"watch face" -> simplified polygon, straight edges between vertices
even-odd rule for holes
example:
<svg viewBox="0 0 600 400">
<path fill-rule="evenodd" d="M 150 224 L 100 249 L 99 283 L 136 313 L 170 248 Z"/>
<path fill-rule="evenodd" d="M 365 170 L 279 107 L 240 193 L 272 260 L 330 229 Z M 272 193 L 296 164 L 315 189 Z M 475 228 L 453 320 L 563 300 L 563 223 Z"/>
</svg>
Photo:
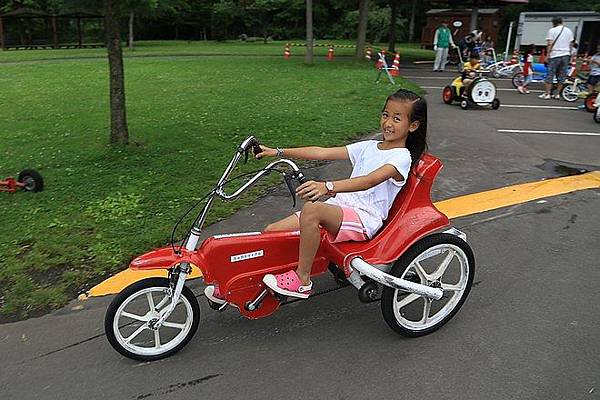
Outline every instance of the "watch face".
<svg viewBox="0 0 600 400">
<path fill-rule="evenodd" d="M 329 191 L 333 191 L 334 187 L 333 182 L 326 182 L 325 185 L 327 190 Z"/>
</svg>

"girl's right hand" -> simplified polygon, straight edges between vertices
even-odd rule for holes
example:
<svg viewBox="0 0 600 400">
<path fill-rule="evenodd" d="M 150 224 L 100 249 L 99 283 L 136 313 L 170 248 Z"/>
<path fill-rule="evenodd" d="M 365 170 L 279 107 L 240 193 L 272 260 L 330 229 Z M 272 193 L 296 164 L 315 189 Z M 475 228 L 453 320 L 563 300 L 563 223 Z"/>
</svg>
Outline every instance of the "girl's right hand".
<svg viewBox="0 0 600 400">
<path fill-rule="evenodd" d="M 277 153 L 275 149 L 270 148 L 264 145 L 260 144 L 259 147 L 260 147 L 262 151 L 254 156 L 256 157 L 254 158 L 259 159 L 269 156 L 272 157 L 276 156 Z"/>
</svg>

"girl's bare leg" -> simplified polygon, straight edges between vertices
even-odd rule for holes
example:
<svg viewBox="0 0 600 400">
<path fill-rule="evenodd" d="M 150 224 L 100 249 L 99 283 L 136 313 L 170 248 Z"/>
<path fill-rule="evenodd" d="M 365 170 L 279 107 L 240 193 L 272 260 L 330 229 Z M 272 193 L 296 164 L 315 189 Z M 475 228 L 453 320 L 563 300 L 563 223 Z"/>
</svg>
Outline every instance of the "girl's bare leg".
<svg viewBox="0 0 600 400">
<path fill-rule="evenodd" d="M 310 274 L 313 262 L 321 241 L 320 230 L 320 225 L 333 235 L 337 235 L 343 219 L 343 212 L 341 207 L 318 202 L 313 203 L 308 202 L 304 204 L 300 218 L 300 236 L 299 263 L 296 271 L 304 285 L 308 285 L 310 281 Z"/>
<path fill-rule="evenodd" d="M 300 229 L 300 225 L 298 217 L 294 214 L 293 214 L 283 219 L 270 224 L 264 229 L 265 232 L 272 231 L 296 231 Z"/>
</svg>

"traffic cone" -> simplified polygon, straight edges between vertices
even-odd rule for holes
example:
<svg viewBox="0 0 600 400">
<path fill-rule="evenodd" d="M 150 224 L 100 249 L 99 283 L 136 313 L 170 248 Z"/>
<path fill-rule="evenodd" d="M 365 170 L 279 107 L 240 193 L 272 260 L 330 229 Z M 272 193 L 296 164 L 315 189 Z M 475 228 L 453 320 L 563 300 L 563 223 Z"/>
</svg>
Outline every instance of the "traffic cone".
<svg viewBox="0 0 600 400">
<path fill-rule="evenodd" d="M 334 49 L 332 45 L 330 45 L 328 51 L 326 60 L 327 59 L 329 61 L 333 61 L 334 59 Z"/>
<path fill-rule="evenodd" d="M 396 52 L 395 57 L 393 62 L 393 66 L 390 72 L 390 75 L 395 76 L 400 76 L 399 66 L 400 64 L 400 54 Z"/>
<path fill-rule="evenodd" d="M 546 62 L 546 57 L 547 59 L 546 52 L 546 48 L 542 49 L 541 54 L 538 61 L 542 64 Z"/>
<path fill-rule="evenodd" d="M 366 53 L 365 58 L 370 61 L 372 60 L 372 48 L 370 47 L 368 47 L 366 51 Z"/>
<path fill-rule="evenodd" d="M 581 71 L 590 71 L 589 62 L 588 57 L 584 57 L 582 61 L 581 67 Z"/>
<path fill-rule="evenodd" d="M 289 43 L 286 43 L 284 53 L 284 57 L 285 59 L 289 59 L 291 54 L 290 50 L 290 46 Z"/>
</svg>

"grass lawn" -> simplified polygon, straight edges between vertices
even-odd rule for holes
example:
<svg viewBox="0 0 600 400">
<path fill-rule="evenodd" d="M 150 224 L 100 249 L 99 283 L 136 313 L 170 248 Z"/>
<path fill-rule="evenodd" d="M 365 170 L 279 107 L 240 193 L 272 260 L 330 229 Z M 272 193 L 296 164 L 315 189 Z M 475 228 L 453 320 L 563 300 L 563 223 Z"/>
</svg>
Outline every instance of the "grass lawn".
<svg viewBox="0 0 600 400">
<path fill-rule="evenodd" d="M 108 78 L 107 63 L 102 50 L 48 51 L 22 51 L 0 52 L 0 111 L 0 179 L 28 168 L 37 169 L 45 178 L 45 190 L 39 193 L 0 193 L 0 320 L 4 321 L 36 315 L 61 306 L 81 292 L 125 267 L 135 255 L 167 243 L 173 223 L 189 204 L 206 192 L 221 174 L 237 144 L 249 134 L 254 134 L 267 144 L 286 146 L 343 144 L 349 139 L 376 129 L 380 110 L 387 95 L 400 86 L 418 89 L 400 78 L 396 87 L 384 83 L 374 84 L 376 72 L 369 64 L 355 62 L 349 57 L 326 63 L 321 56 L 313 66 L 304 65 L 301 58 L 266 57 L 259 55 L 258 44 L 193 43 L 194 54 L 238 54 L 240 48 L 251 49 L 245 57 L 168 57 L 173 54 L 181 54 L 188 43 L 138 43 L 136 54 L 157 54 L 165 57 L 127 58 L 125 62 L 127 107 L 131 146 L 119 147 L 108 146 Z M 234 203 L 216 203 L 208 222 L 223 218 L 252 201 L 252 195 Z M 63 60 L 47 60 L 61 54 L 69 57 L 77 55 L 97 55 L 103 58 Z M 265 46 L 265 54 L 281 54 L 281 44 Z M 246 165 L 245 170 L 260 168 L 262 161 Z"/>
</svg>

